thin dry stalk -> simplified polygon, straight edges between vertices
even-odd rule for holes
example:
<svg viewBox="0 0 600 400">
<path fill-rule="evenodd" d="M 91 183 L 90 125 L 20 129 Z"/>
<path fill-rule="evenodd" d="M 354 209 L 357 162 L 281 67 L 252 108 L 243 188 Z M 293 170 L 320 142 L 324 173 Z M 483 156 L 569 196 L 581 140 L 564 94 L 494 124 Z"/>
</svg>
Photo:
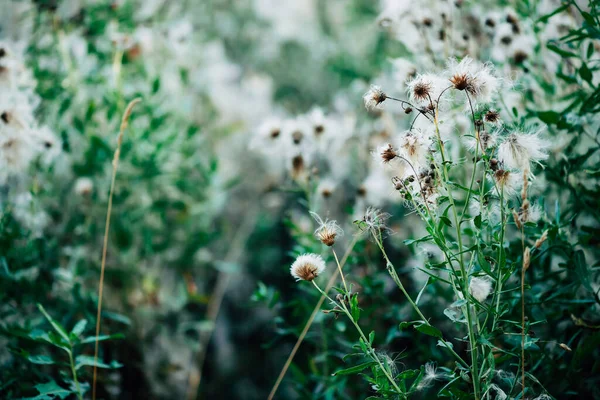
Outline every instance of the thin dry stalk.
<svg viewBox="0 0 600 400">
<path fill-rule="evenodd" d="M 278 389 L 293 359 L 310 328 L 325 299 L 325 295 L 321 295 L 295 344 L 284 365 L 269 395 L 268 400 L 272 400 Z M 341 270 L 345 264 L 355 245 L 359 237 L 360 236 L 356 235 L 347 250 L 339 264 L 339 269 L 336 269 L 329 280 L 324 291 L 325 294 L 333 287 Z"/>
<path fill-rule="evenodd" d="M 199 351 L 192 355 L 192 362 L 188 379 L 187 400 L 193 400 L 197 398 L 201 381 L 204 363 L 206 358 L 207 348 L 212 336 L 222 303 L 230 281 L 232 273 L 225 271 L 221 271 L 218 276 L 216 285 L 211 295 L 207 310 L 206 319 L 211 323 L 211 329 L 200 331 L 199 346 Z M 248 216 L 238 231 L 230 244 L 230 249 L 225 258 L 225 262 L 230 263 L 239 261 L 243 251 L 248 236 L 252 233 L 257 217 L 257 210 L 250 210 L 247 214 Z M 193 364 L 197 364 L 195 368 Z"/>
<path fill-rule="evenodd" d="M 521 336 L 521 364 L 522 395 L 524 396 L 526 387 L 525 384 L 525 321 L 525 296 L 524 292 L 525 282 L 525 274 L 530 264 L 530 248 L 525 246 L 525 242 L 524 223 L 527 221 L 529 209 L 529 202 L 527 198 L 528 180 L 528 171 L 526 168 L 523 173 L 524 183 L 521 194 L 522 202 L 521 211 L 519 216 L 515 220 L 521 232 L 521 239 L 523 251 L 523 257 L 521 273 Z"/>
<path fill-rule="evenodd" d="M 104 276 L 108 244 L 108 237 L 115 184 L 124 132 L 127 127 L 132 110 L 135 105 L 141 101 L 139 97 L 129 103 L 123 115 L 120 127 L 120 131 L 117 140 L 117 147 L 115 151 L 112 163 L 113 169 L 107 209 L 102 255 L 100 276 L 98 294 L 98 301 L 95 339 L 95 346 L 93 372 L 92 395 L 92 399 L 95 400 L 96 396 L 97 368 L 97 364 L 99 345 L 99 337 L 101 322 L 102 299 L 103 293 Z"/>
</svg>

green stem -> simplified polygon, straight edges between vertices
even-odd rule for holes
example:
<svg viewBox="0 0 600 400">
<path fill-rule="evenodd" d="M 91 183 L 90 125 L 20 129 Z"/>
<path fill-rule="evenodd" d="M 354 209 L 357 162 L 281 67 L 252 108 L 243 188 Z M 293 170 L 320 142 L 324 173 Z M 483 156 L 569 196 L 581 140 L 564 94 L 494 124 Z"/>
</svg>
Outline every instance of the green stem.
<svg viewBox="0 0 600 400">
<path fill-rule="evenodd" d="M 344 303 L 343 302 L 339 303 L 335 301 L 331 298 L 318 286 L 314 280 L 312 282 L 315 287 L 321 294 L 327 298 L 334 304 L 341 308 L 348 318 L 353 324 L 358 332 L 365 345 L 369 351 L 369 356 L 375 361 L 376 361 L 382 371 L 399 395 L 403 395 L 402 391 L 376 354 L 375 349 L 371 346 L 370 342 L 358 324 L 354 319 Z"/>
<path fill-rule="evenodd" d="M 475 152 L 475 157 L 474 155 L 475 160 L 473 164 L 473 169 L 470 182 L 468 194 L 467 192 L 467 198 L 465 204 L 461 213 L 460 224 L 463 222 L 466 211 L 468 207 L 471 195 L 471 193 L 474 183 L 476 174 L 477 166 L 477 161 L 479 146 L 479 134 L 477 133 L 476 145 Z M 482 201 L 481 197 L 480 199 L 479 198 L 480 202 Z"/>
<path fill-rule="evenodd" d="M 380 238 L 374 235 L 375 240 L 383 255 L 386 262 L 386 267 L 388 272 L 396 284 L 402 292 L 413 308 L 417 313 L 426 325 L 432 326 L 431 324 L 423 314 L 418 306 L 412 299 L 404 287 L 400 279 L 395 270 L 394 266 L 389 259 Z M 468 368 L 468 364 L 453 350 L 452 345 L 447 342 L 442 338 L 438 338 L 444 345 L 457 359 L 464 366 Z"/>
<path fill-rule="evenodd" d="M 346 294 L 346 295 L 349 299 L 350 294 L 348 289 L 342 269 L 336 253 L 334 249 L 332 247 L 332 252 L 333 252 L 337 267 L 343 283 Z"/>
<path fill-rule="evenodd" d="M 442 159 L 442 166 L 443 176 L 442 183 L 446 189 L 453 214 L 459 250 L 460 264 L 461 272 L 463 283 L 462 287 L 465 300 L 468 295 L 468 277 L 465 269 L 464 262 L 462 239 L 460 232 L 460 228 L 458 220 L 456 205 L 453 199 L 447 184 L 449 175 L 446 163 L 445 148 L 440 133 L 438 119 L 438 109 L 436 106 L 434 117 L 434 123 L 436 135 L 438 140 Z M 471 371 L 473 382 L 475 400 L 479 400 L 479 384 L 477 360 L 477 348 L 475 340 L 475 336 L 470 309 L 467 307 L 466 311 L 468 326 L 468 333 L 471 350 Z"/>
<path fill-rule="evenodd" d="M 498 318 L 500 305 L 500 301 L 502 286 L 502 276 L 504 244 L 504 237 L 506 226 L 506 218 L 504 205 L 503 201 L 504 195 L 504 187 L 502 187 L 500 195 L 501 211 L 501 228 L 499 241 L 498 258 L 497 280 L 496 299 L 495 314 L 493 318 L 492 325 L 492 331 L 494 331 Z"/>
<path fill-rule="evenodd" d="M 83 400 L 83 398 L 78 380 L 74 362 L 72 354 L 72 351 L 68 351 L 69 357 L 70 365 L 77 393 L 79 400 Z"/>
</svg>

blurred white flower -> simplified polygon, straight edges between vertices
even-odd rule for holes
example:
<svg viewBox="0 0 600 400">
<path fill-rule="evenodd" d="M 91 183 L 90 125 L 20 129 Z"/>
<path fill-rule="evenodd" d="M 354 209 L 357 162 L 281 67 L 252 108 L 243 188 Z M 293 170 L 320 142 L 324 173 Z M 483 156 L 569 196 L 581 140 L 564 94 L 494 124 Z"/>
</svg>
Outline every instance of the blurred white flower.
<svg viewBox="0 0 600 400">
<path fill-rule="evenodd" d="M 92 192 L 94 187 L 93 182 L 90 178 L 86 177 L 82 177 L 77 179 L 74 186 L 74 190 L 77 195 L 84 197 L 89 196 Z"/>
<path fill-rule="evenodd" d="M 469 287 L 469 292 L 477 301 L 482 302 L 488 297 L 491 291 L 492 287 L 491 281 L 487 278 L 483 278 L 473 277 L 470 282 Z"/>
</svg>

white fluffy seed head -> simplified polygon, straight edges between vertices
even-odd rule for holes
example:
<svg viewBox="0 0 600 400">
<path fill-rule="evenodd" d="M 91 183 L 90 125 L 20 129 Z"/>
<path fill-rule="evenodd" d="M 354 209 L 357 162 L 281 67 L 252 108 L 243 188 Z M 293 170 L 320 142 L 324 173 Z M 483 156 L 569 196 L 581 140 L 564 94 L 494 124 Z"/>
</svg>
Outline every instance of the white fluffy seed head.
<svg viewBox="0 0 600 400">
<path fill-rule="evenodd" d="M 456 89 L 463 90 L 468 93 L 472 101 L 480 103 L 489 103 L 492 99 L 493 95 L 497 92 L 499 85 L 499 80 L 494 74 L 491 65 L 482 63 L 474 60 L 469 57 L 465 57 L 459 62 L 455 59 L 451 59 L 448 63 L 448 68 L 447 72 L 449 76 L 449 80 Z"/>
<path fill-rule="evenodd" d="M 290 268 L 291 275 L 298 281 L 303 280 L 308 281 L 312 281 L 324 271 L 326 267 L 325 262 L 321 256 L 313 253 L 309 253 L 298 256 Z"/>
<path fill-rule="evenodd" d="M 324 244 L 330 247 L 334 245 L 337 238 L 343 236 L 343 229 L 339 226 L 335 220 L 324 220 L 317 214 L 313 212 L 310 212 L 311 215 L 319 225 L 314 233 L 317 238 Z"/>
<path fill-rule="evenodd" d="M 429 165 L 429 159 L 431 140 L 423 131 L 417 130 L 404 132 L 400 137 L 398 143 L 398 151 L 399 155 L 409 162 L 415 170 L 418 170 Z"/>
<path fill-rule="evenodd" d="M 370 89 L 363 96 L 364 103 L 366 109 L 370 110 L 374 110 L 378 108 L 387 98 L 386 94 L 383 91 L 380 87 L 375 85 L 371 85 Z"/>
<path fill-rule="evenodd" d="M 409 98 L 413 104 L 428 105 L 434 102 L 441 91 L 440 78 L 432 74 L 420 74 L 406 83 Z"/>
<path fill-rule="evenodd" d="M 494 172 L 493 178 L 498 186 L 500 190 L 502 190 L 505 196 L 513 196 L 522 188 L 523 184 L 523 175 L 520 173 L 503 169 L 499 169 Z"/>
<path fill-rule="evenodd" d="M 528 134 L 516 132 L 509 135 L 500 145 L 498 149 L 498 158 L 509 168 L 524 170 L 529 169 L 530 163 L 546 159 L 548 157 L 547 150 L 549 143 L 540 137 L 539 132 Z"/>
<path fill-rule="evenodd" d="M 477 301 L 482 302 L 487 298 L 490 293 L 492 288 L 492 284 L 488 279 L 484 278 L 473 277 L 469 285 L 469 292 Z"/>
</svg>

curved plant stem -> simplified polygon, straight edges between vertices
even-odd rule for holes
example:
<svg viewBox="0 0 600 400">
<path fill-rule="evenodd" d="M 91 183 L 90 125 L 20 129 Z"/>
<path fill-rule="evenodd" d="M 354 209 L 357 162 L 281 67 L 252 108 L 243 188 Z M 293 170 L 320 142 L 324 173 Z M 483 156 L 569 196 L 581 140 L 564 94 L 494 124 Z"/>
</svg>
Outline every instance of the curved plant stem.
<svg viewBox="0 0 600 400">
<path fill-rule="evenodd" d="M 499 241 L 498 258 L 497 280 L 496 297 L 495 314 L 492 321 L 492 331 L 494 331 L 498 318 L 500 306 L 500 302 L 502 286 L 502 273 L 504 254 L 504 238 L 506 227 L 506 219 L 504 203 L 504 187 L 502 187 L 500 196 L 501 216 L 501 228 Z"/>
<path fill-rule="evenodd" d="M 521 358 L 522 390 L 522 398 L 524 398 L 526 388 L 525 383 L 525 317 L 525 295 L 524 291 L 525 283 L 525 273 L 527 269 L 525 258 L 526 259 L 525 253 L 526 253 L 524 234 L 524 229 L 522 226 L 521 230 L 523 253 L 523 264 L 521 270 L 521 283 L 520 287 L 521 295 Z"/>
<path fill-rule="evenodd" d="M 68 352 L 69 356 L 70 365 L 72 373 L 74 383 L 76 388 L 77 394 L 79 400 L 83 400 L 83 398 L 79 382 L 77 376 L 76 370 L 72 354 L 72 350 Z"/>
<path fill-rule="evenodd" d="M 460 232 L 460 227 L 457 212 L 457 208 L 448 186 L 449 175 L 446 163 L 445 147 L 440 134 L 438 115 L 439 109 L 435 106 L 434 121 L 435 131 L 439 145 L 442 161 L 442 183 L 446 189 L 450 205 L 452 209 L 457 238 L 459 255 L 459 261 L 462 278 L 462 291 L 465 298 L 468 296 L 468 278 L 464 263 L 462 236 Z M 477 349 L 470 308 L 466 309 L 468 333 L 471 351 L 471 372 L 472 376 L 475 400 L 479 400 L 479 383 L 477 359 Z"/>
<path fill-rule="evenodd" d="M 369 340 L 364 333 L 360 327 L 358 323 L 353 317 L 351 313 L 346 306 L 345 302 L 339 302 L 339 303 L 332 299 L 318 286 L 313 279 L 312 283 L 322 295 L 326 297 L 334 304 L 340 307 L 353 324 L 358 332 L 361 338 L 369 352 L 370 357 L 378 364 L 381 370 L 397 392 L 400 396 L 403 393 L 393 378 L 383 364 L 377 355 Z"/>
<path fill-rule="evenodd" d="M 272 400 L 278 389 L 293 359 L 310 328 L 324 301 L 326 296 L 322 294 L 314 308 L 294 346 L 287 359 L 268 397 L 268 400 Z M 335 283 L 341 270 L 346 263 L 359 237 L 357 234 L 353 239 L 339 264 L 339 268 L 332 275 L 327 283 L 325 291 L 329 291 Z"/>
<path fill-rule="evenodd" d="M 394 266 L 389 259 L 382 243 L 380 239 L 374 234 L 374 238 L 378 245 L 383 255 L 386 262 L 386 268 L 393 280 L 402 292 L 413 308 L 425 324 L 432 326 L 428 320 L 423 314 L 418 306 L 412 299 L 404 287 L 400 279 L 395 270 Z M 442 338 L 438 338 L 444 345 L 454 356 L 461 364 L 467 368 L 469 368 L 469 366 L 453 349 L 452 345 L 447 342 Z"/>
<path fill-rule="evenodd" d="M 115 184 L 124 132 L 128 125 L 129 119 L 134 106 L 142 100 L 140 98 L 136 98 L 129 103 L 123 115 L 120 127 L 120 131 L 117 140 L 117 147 L 115 151 L 112 163 L 113 169 L 107 209 L 102 255 L 98 294 L 97 318 L 96 323 L 96 334 L 93 371 L 92 394 L 92 399 L 95 400 L 96 396 L 97 368 L 97 364 L 99 345 L 98 339 L 100 332 L 103 289 L 104 277 L 108 244 L 108 235 L 109 231 Z"/>
<path fill-rule="evenodd" d="M 206 358 L 208 345 L 212 337 L 223 300 L 233 272 L 222 270 L 219 273 L 215 287 L 211 295 L 207 309 L 206 320 L 210 322 L 210 328 L 199 332 L 199 347 L 197 351 L 192 354 L 190 370 L 188 379 L 187 394 L 186 398 L 192 400 L 197 398 L 201 382 L 204 363 Z M 229 246 L 230 249 L 225 258 L 226 263 L 238 262 L 244 249 L 244 244 L 254 228 L 257 216 L 257 209 L 247 211 L 247 216 L 242 224 L 236 232 Z"/>
<path fill-rule="evenodd" d="M 347 296 L 351 296 L 350 295 L 345 279 L 341 266 L 336 253 L 335 251 L 336 250 L 332 248 L 332 252 L 334 256 L 338 270 L 338 272 L 341 277 L 344 287 L 345 291 Z"/>
</svg>

